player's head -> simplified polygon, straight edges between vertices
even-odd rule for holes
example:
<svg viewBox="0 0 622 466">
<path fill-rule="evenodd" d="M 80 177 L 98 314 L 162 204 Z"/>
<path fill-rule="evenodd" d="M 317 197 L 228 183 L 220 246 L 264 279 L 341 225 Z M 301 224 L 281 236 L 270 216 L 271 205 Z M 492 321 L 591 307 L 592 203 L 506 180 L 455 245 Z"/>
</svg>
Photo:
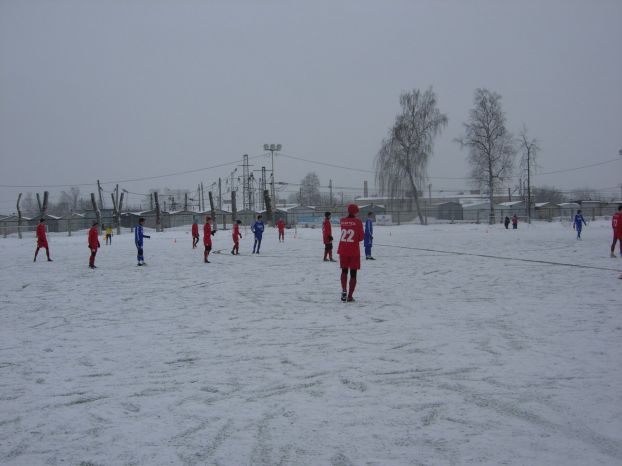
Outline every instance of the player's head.
<svg viewBox="0 0 622 466">
<path fill-rule="evenodd" d="M 577 209 L 577 214 L 582 214 L 580 213 L 582 212 L 580 208 L 578 211 Z"/>
<path fill-rule="evenodd" d="M 141 217 L 139 219 L 139 224 L 142 225 L 144 224 L 145 220 L 145 218 Z"/>
<path fill-rule="evenodd" d="M 242 222 L 240 219 L 237 219 L 236 222 L 236 224 L 240 225 Z"/>
<path fill-rule="evenodd" d="M 324 217 L 328 219 L 329 217 L 330 219 L 331 214 L 332 213 L 327 211 L 324 215 L 326 216 Z"/>
<path fill-rule="evenodd" d="M 370 218 L 374 215 L 373 214 L 372 212 L 368 212 L 367 215 L 368 218 Z"/>
<path fill-rule="evenodd" d="M 40 218 L 40 223 L 44 223 L 45 219 L 44 218 Z"/>
<path fill-rule="evenodd" d="M 205 221 L 206 219 L 206 223 L 209 223 L 211 221 L 211 217 L 210 216 L 206 216 Z"/>
<path fill-rule="evenodd" d="M 619 205 L 618 207 L 618 211 L 622 211 L 622 205 Z"/>
<path fill-rule="evenodd" d="M 355 204 L 349 204 L 347 208 L 347 211 L 350 216 L 356 216 L 359 212 L 359 207 Z"/>
<path fill-rule="evenodd" d="M 93 220 L 92 222 L 92 226 L 94 226 L 98 225 L 98 224 L 97 220 Z"/>
<path fill-rule="evenodd" d="M 262 219 L 262 215 L 261 214 L 257 216 L 257 220 L 261 220 Z"/>
</svg>

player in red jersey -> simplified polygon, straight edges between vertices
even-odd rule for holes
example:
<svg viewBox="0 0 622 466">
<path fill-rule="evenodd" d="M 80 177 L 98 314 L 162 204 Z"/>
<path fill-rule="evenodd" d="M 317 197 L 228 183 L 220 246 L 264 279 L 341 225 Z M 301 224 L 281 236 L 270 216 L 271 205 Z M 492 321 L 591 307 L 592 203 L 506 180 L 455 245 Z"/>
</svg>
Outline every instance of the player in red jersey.
<svg viewBox="0 0 622 466">
<path fill-rule="evenodd" d="M 36 261 L 38 253 L 40 248 L 45 248 L 46 252 L 47 260 L 52 261 L 50 257 L 49 247 L 46 236 L 46 230 L 44 222 L 44 218 L 41 218 L 36 230 L 37 246 L 33 262 Z"/>
<path fill-rule="evenodd" d="M 611 257 L 617 257 L 614 255 L 616 242 L 619 241 L 620 245 L 620 255 L 622 258 L 622 205 L 618 205 L 618 212 L 612 216 L 613 240 L 611 247 Z"/>
<path fill-rule="evenodd" d="M 239 239 L 243 237 L 242 236 L 239 229 L 239 225 L 241 224 L 241 220 L 237 219 L 233 227 L 232 237 L 234 245 L 231 251 L 232 256 L 233 255 L 239 255 Z"/>
<path fill-rule="evenodd" d="M 192 225 L 191 232 L 193 241 L 192 245 L 193 249 L 197 247 L 199 240 L 200 236 L 199 235 L 199 230 L 197 220 L 195 219 Z"/>
<path fill-rule="evenodd" d="M 277 220 L 276 224 L 278 231 L 279 242 L 284 242 L 285 223 L 283 219 L 278 219 L 280 220 Z"/>
<path fill-rule="evenodd" d="M 333 245 L 332 243 L 333 239 L 332 234 L 332 228 L 330 220 L 331 214 L 330 212 L 325 212 L 325 218 L 322 225 L 322 231 L 324 247 L 325 247 L 323 261 L 329 261 L 334 262 L 332 254 Z"/>
<path fill-rule="evenodd" d="M 89 230 L 88 235 L 88 245 L 91 255 L 89 261 L 89 267 L 92 269 L 96 268 L 95 263 L 95 258 L 98 248 L 100 248 L 100 243 L 98 237 L 98 222 L 94 219 L 92 226 Z"/>
<path fill-rule="evenodd" d="M 359 244 L 364 238 L 364 232 L 361 220 L 355 217 L 359 211 L 358 205 L 350 204 L 347 209 L 349 215 L 340 220 L 341 235 L 337 253 L 340 255 L 341 279 L 342 290 L 341 299 L 344 302 L 350 302 L 354 301 L 353 294 L 357 280 L 357 272 L 360 268 L 360 248 Z M 347 285 L 348 268 L 350 272 L 349 290 L 348 292 Z"/>
<path fill-rule="evenodd" d="M 205 249 L 204 252 L 204 263 L 210 263 L 208 256 L 212 248 L 212 240 L 211 236 L 215 234 L 211 227 L 211 217 L 206 215 L 206 223 L 204 224 L 203 235 L 203 240 Z"/>
</svg>

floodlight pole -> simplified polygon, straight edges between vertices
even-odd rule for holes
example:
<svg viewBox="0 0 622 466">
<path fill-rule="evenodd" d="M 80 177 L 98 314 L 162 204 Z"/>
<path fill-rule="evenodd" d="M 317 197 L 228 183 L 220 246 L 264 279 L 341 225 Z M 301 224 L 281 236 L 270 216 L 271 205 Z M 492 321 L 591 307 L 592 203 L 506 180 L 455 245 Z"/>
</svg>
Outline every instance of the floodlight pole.
<svg viewBox="0 0 622 466">
<path fill-rule="evenodd" d="M 275 187 L 274 164 L 274 153 L 282 150 L 282 144 L 264 144 L 263 149 L 271 152 L 271 194 L 273 205 L 276 206 Z"/>
</svg>

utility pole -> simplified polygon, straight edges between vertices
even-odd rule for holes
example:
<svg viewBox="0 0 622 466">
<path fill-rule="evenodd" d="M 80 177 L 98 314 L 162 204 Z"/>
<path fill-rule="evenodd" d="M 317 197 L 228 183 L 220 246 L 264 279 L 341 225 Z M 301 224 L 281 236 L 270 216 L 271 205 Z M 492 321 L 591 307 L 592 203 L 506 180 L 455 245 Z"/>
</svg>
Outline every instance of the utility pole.
<svg viewBox="0 0 622 466">
<path fill-rule="evenodd" d="M 201 212 L 205 210 L 204 190 L 203 182 L 201 182 L 200 185 L 200 192 L 201 190 L 200 197 L 200 206 L 201 204 L 200 210 Z"/>
<path fill-rule="evenodd" d="M 265 210 L 266 206 L 265 202 L 266 196 L 265 197 L 266 187 L 266 167 L 262 166 L 261 170 L 262 174 L 261 181 L 261 185 L 260 189 L 262 194 L 261 199 L 262 197 L 262 210 Z"/>
<path fill-rule="evenodd" d="M 97 184 L 98 190 L 100 204 L 99 207 L 101 209 L 105 208 L 104 207 L 102 194 L 102 190 L 99 179 L 98 181 L 97 179 Z"/>
<path fill-rule="evenodd" d="M 332 179 L 330 179 L 329 182 L 329 206 L 332 207 L 333 207 L 333 192 Z"/>
<path fill-rule="evenodd" d="M 250 180 L 249 159 L 248 154 L 243 154 L 243 171 L 242 175 L 243 179 L 242 181 L 243 185 L 242 201 L 243 205 L 243 209 L 247 208 L 251 209 Z"/>
<path fill-rule="evenodd" d="M 222 210 L 222 184 L 221 177 L 219 177 L 218 182 L 218 189 L 219 195 L 218 204 L 219 210 Z M 233 182 L 233 175 L 232 177 L 232 184 Z M 233 187 L 230 188 L 233 189 Z"/>
</svg>

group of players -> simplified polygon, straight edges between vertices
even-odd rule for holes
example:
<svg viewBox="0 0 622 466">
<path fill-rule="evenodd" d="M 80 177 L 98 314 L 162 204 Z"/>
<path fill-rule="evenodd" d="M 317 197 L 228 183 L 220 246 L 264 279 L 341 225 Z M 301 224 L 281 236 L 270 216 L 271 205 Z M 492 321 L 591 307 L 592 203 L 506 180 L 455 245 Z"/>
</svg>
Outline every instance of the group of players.
<svg viewBox="0 0 622 466">
<path fill-rule="evenodd" d="M 357 205 L 351 203 L 347 208 L 348 215 L 340 219 L 340 237 L 337 252 L 339 259 L 341 271 L 341 301 L 346 302 L 354 301 L 353 295 L 357 281 L 357 272 L 361 269 L 360 250 L 360 242 L 364 243 L 365 256 L 366 260 L 375 260 L 371 253 L 373 241 L 373 229 L 372 212 L 368 213 L 364 227 L 362 221 L 358 217 L 359 209 Z M 322 234 L 324 246 L 324 261 L 336 262 L 333 258 L 333 238 L 330 212 L 326 212 L 322 227 Z M 612 217 L 613 239 L 611 246 L 611 258 L 615 257 L 615 245 L 619 242 L 620 255 L 622 258 L 622 204 Z M 100 247 L 98 228 L 98 222 L 94 221 L 88 233 L 88 246 L 91 254 L 89 260 L 89 267 L 94 269 L 97 251 Z M 145 265 L 143 253 L 144 238 L 150 238 L 143 230 L 145 219 L 141 217 L 139 223 L 134 232 L 137 251 L 138 266 Z M 42 217 L 36 230 L 37 244 L 34 260 L 36 262 L 40 248 L 46 250 L 47 262 L 51 260 L 44 221 Z M 212 236 L 216 233 L 212 226 L 212 218 L 208 215 L 203 228 L 204 262 L 209 263 L 208 257 L 212 248 Z M 265 225 L 260 214 L 250 228 L 254 235 L 253 254 L 259 254 Z M 231 255 L 239 255 L 239 239 L 243 237 L 240 232 L 241 220 L 236 220 L 232 232 L 233 245 Z M 574 219 L 573 225 L 580 239 L 582 224 L 586 224 L 579 210 Z M 200 239 L 197 221 L 192 224 L 192 247 L 196 248 Z M 276 222 L 280 242 L 284 242 L 285 222 L 281 219 Z"/>
</svg>

